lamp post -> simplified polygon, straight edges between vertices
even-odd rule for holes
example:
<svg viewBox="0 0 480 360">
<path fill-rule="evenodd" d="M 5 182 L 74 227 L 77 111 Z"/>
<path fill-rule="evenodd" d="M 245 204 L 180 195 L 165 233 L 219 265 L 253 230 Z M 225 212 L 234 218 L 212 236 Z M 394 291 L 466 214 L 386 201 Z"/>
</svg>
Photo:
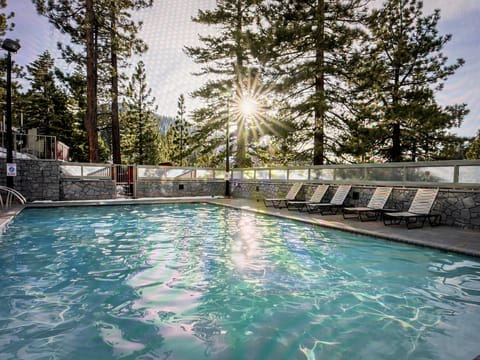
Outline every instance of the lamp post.
<svg viewBox="0 0 480 360">
<path fill-rule="evenodd" d="M 229 127 L 230 123 L 230 100 L 231 99 L 227 98 L 227 108 L 226 129 L 226 152 L 225 173 L 225 197 L 230 197 L 230 164 L 229 160 L 230 154 L 230 138 L 229 140 L 230 135 L 230 131 Z"/>
<path fill-rule="evenodd" d="M 7 57 L 6 92 L 6 145 L 7 155 L 6 153 L 7 177 L 6 181 L 7 187 L 13 188 L 13 176 L 10 176 L 8 167 L 13 161 L 13 143 L 12 120 L 12 105 L 11 82 L 12 61 L 11 56 L 11 52 L 16 53 L 20 48 L 20 44 L 16 41 L 7 38 L 3 41 L 2 45 L 2 49 L 7 50 Z"/>
</svg>

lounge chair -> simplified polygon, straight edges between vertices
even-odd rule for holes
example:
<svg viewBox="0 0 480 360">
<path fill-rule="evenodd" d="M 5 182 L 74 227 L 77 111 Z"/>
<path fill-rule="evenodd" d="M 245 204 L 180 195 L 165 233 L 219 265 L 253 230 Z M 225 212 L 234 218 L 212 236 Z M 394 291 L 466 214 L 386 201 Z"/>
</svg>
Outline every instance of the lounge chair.
<svg viewBox="0 0 480 360">
<path fill-rule="evenodd" d="M 344 219 L 351 218 L 357 218 L 363 221 L 372 220 L 376 220 L 378 216 L 382 211 L 387 201 L 391 194 L 393 187 L 377 187 L 374 192 L 368 203 L 365 207 L 345 207 L 342 209 L 343 217 Z M 350 216 L 353 214 L 355 216 Z"/>
<path fill-rule="evenodd" d="M 419 228 L 424 226 L 426 220 L 428 219 L 431 226 L 439 225 L 441 218 L 440 214 L 431 214 L 430 212 L 438 193 L 439 189 L 418 189 L 414 198 L 408 210 L 403 212 L 388 212 L 384 213 L 383 220 L 385 225 L 399 224 L 404 220 L 408 229 L 415 228 Z"/>
<path fill-rule="evenodd" d="M 319 203 L 321 202 L 329 187 L 329 185 L 318 185 L 315 190 L 314 192 L 308 201 L 287 201 L 286 205 L 288 210 L 297 210 L 301 211 L 305 209 L 306 211 L 307 204 Z"/>
<path fill-rule="evenodd" d="M 285 198 L 264 198 L 263 200 L 266 208 L 267 207 L 272 207 L 279 208 L 286 207 L 287 201 L 294 201 L 298 193 L 303 185 L 304 184 L 300 182 L 298 183 L 294 183 L 287 194 Z"/>
<path fill-rule="evenodd" d="M 333 197 L 329 203 L 307 203 L 306 208 L 309 213 L 320 212 L 322 215 L 328 212 L 328 213 L 337 214 L 338 209 L 342 207 L 349 192 L 351 188 L 351 185 L 340 185 L 337 189 Z"/>
</svg>

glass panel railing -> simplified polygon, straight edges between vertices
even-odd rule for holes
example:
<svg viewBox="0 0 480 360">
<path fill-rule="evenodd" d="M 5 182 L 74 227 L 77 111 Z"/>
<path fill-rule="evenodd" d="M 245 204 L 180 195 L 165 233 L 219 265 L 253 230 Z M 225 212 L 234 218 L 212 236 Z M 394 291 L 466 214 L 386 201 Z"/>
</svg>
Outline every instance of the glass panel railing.
<svg viewBox="0 0 480 360">
<path fill-rule="evenodd" d="M 240 170 L 233 170 L 232 173 L 232 179 L 237 180 L 243 179 L 242 178 L 242 171 Z"/>
<path fill-rule="evenodd" d="M 223 170 L 213 170 L 214 172 L 214 179 L 221 180 L 225 179 L 225 174 L 227 173 Z"/>
<path fill-rule="evenodd" d="M 165 177 L 165 169 L 163 168 L 149 167 L 139 167 L 141 166 L 137 167 L 137 176 L 140 180 L 142 178 L 149 179 L 160 179 Z"/>
<path fill-rule="evenodd" d="M 61 175 L 64 177 L 81 177 L 82 175 L 82 166 L 80 165 L 61 165 L 60 167 Z"/>
<path fill-rule="evenodd" d="M 255 177 L 255 172 L 252 168 L 251 170 L 244 170 L 243 173 L 243 179 L 249 180 L 253 180 Z"/>
<path fill-rule="evenodd" d="M 467 185 L 474 184 L 480 187 L 480 161 L 446 161 L 437 165 L 435 162 L 424 163 L 375 164 L 355 165 L 329 165 L 325 167 L 316 166 L 309 168 L 266 168 L 232 169 L 231 174 L 231 180 L 286 181 L 322 181 L 333 182 L 338 181 L 361 184 L 376 183 L 382 182 L 403 184 L 407 185 L 413 183 L 427 183 L 432 185 L 461 184 Z M 225 179 L 224 169 L 190 168 L 158 166 L 124 166 L 132 169 L 132 174 L 137 174 L 137 179 L 155 179 L 160 181 L 171 179 L 194 180 Z M 96 164 L 62 163 L 60 167 L 62 176 L 66 177 L 107 179 L 112 176 L 111 164 Z"/>
<path fill-rule="evenodd" d="M 86 177 L 110 177 L 110 166 L 83 166 L 83 176 Z"/>
<path fill-rule="evenodd" d="M 480 183 L 480 166 L 460 166 L 459 169 L 459 174 L 458 181 L 459 183 L 478 184 Z"/>
<path fill-rule="evenodd" d="M 408 167 L 407 172 L 406 181 L 411 182 L 421 182 L 444 183 L 454 183 L 454 166 L 446 166 L 444 167 Z"/>
<path fill-rule="evenodd" d="M 287 180 L 287 170 L 285 169 L 272 169 L 271 172 L 270 179 L 273 180 Z"/>
<path fill-rule="evenodd" d="M 270 176 L 270 171 L 267 169 L 258 169 L 257 171 L 256 169 L 255 178 L 258 180 L 269 180 Z"/>
<path fill-rule="evenodd" d="M 380 167 L 378 168 L 367 168 L 367 180 L 372 181 L 397 181 L 395 182 L 403 181 L 404 176 L 405 172 L 403 167 L 386 167 L 384 168 Z"/>
<path fill-rule="evenodd" d="M 288 179 L 291 180 L 308 180 L 309 176 L 309 169 L 292 169 L 288 171 Z"/>
<path fill-rule="evenodd" d="M 195 174 L 197 179 L 212 179 L 214 176 L 213 170 L 207 169 L 197 169 Z"/>
<path fill-rule="evenodd" d="M 315 168 L 310 170 L 310 180 L 318 180 L 333 181 L 334 179 L 334 169 L 329 168 L 325 169 L 321 169 Z"/>
<path fill-rule="evenodd" d="M 336 168 L 335 171 L 335 180 L 351 181 L 354 180 L 363 180 L 364 178 L 364 169 L 362 168 Z"/>
<path fill-rule="evenodd" d="M 165 170 L 165 177 L 168 179 L 192 179 L 194 175 L 194 171 L 193 169 L 173 168 L 168 168 L 166 169 Z"/>
<path fill-rule="evenodd" d="M 72 177 L 95 178 L 111 178 L 111 169 L 110 165 L 89 165 L 73 164 L 65 165 L 61 164 L 60 167 L 61 175 L 64 177 Z"/>
</svg>

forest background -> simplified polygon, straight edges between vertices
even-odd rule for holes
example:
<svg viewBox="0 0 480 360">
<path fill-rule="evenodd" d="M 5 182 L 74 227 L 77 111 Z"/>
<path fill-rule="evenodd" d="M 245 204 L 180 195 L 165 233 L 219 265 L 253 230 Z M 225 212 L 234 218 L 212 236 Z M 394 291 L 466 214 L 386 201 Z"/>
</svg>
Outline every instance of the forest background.
<svg viewBox="0 0 480 360">
<path fill-rule="evenodd" d="M 37 12 L 36 16 L 47 20 L 53 26 L 58 49 L 52 50 L 50 38 L 44 48 L 29 64 L 15 63 L 14 100 L 14 122 L 18 126 L 21 112 L 25 128 L 37 127 L 44 135 L 53 135 L 70 147 L 72 160 L 79 161 L 151 164 L 162 162 L 193 166 L 220 166 L 225 158 L 227 127 L 228 121 L 232 160 L 236 167 L 257 166 L 479 158 L 480 133 L 457 131 L 465 120 L 478 126 L 478 120 L 472 119 L 471 105 L 442 97 L 445 83 L 465 66 L 463 60 L 444 56 L 445 47 L 460 39 L 438 32 L 441 10 L 424 11 L 422 1 L 408 0 L 369 1 L 364 0 L 268 1 L 241 0 L 205 1 L 205 7 L 196 10 L 191 20 L 196 39 L 183 45 L 176 29 L 161 35 L 170 37 L 196 67 L 195 89 L 176 98 L 176 116 L 167 116 L 153 95 L 157 87 L 168 87 L 156 81 L 152 92 L 144 60 L 149 54 L 163 52 L 141 38 L 148 33 L 143 22 L 155 4 L 148 0 L 125 1 L 92 0 L 67 2 L 34 0 L 30 3 Z M 10 12 L 6 1 L 1 1 L 3 37 L 16 34 L 15 25 L 16 14 Z M 31 41 L 30 37 L 17 39 L 26 48 Z M 478 117 L 477 104 L 473 104 L 473 114 Z M 175 66 L 167 76 L 175 78 Z M 471 89 L 464 86 L 463 91 L 468 94 Z M 251 112 L 243 111 L 249 103 Z M 185 0 L 176 5 L 185 7 Z M 34 39 L 35 28 L 30 28 Z"/>
</svg>

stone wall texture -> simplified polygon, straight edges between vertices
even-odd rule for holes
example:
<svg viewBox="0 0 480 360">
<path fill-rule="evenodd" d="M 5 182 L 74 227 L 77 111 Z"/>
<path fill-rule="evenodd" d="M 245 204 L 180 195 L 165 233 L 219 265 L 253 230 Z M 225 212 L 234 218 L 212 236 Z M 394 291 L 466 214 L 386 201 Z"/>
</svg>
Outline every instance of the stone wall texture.
<svg viewBox="0 0 480 360">
<path fill-rule="evenodd" d="M 221 196 L 225 194 L 225 181 L 144 181 L 142 180 L 137 182 L 136 187 L 136 197 L 140 198 L 145 197 L 175 197 L 206 196 Z"/>
<path fill-rule="evenodd" d="M 60 177 L 59 162 L 53 161 L 25 160 L 16 159 L 15 162 L 17 165 L 17 176 L 13 178 L 15 189 L 19 191 L 28 201 L 43 200 L 47 199 L 54 201 L 60 200 Z M 0 161 L 0 183 L 5 186 L 6 184 L 6 164 L 4 159 Z"/>
<path fill-rule="evenodd" d="M 480 191 L 464 190 L 441 189 L 432 209 L 432 212 L 441 214 L 442 224 L 461 227 L 467 229 L 480 230 Z M 232 188 L 232 196 L 238 198 L 260 199 L 267 198 L 284 197 L 293 183 L 275 182 L 238 181 L 233 183 Z M 418 188 L 412 188 L 394 187 L 391 195 L 385 207 L 387 208 L 408 210 Z M 347 198 L 345 203 L 354 206 L 366 206 L 376 187 L 368 186 L 353 186 Z M 297 198 L 301 200 L 309 199 L 318 184 L 309 183 L 304 185 Z M 329 201 L 332 197 L 338 185 L 331 185 L 325 196 L 324 201 Z"/>
<path fill-rule="evenodd" d="M 115 182 L 112 180 L 82 180 L 62 179 L 60 182 L 60 199 L 69 201 L 76 200 L 99 200 L 112 199 L 116 198 L 116 193 Z"/>
</svg>

